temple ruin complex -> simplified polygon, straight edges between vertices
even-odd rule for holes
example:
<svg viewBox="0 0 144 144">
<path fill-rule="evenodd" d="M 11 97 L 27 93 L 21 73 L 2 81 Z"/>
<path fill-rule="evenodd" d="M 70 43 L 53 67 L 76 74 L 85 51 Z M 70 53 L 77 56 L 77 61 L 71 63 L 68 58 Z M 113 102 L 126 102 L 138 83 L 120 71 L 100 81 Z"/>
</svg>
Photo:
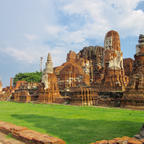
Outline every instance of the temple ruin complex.
<svg viewBox="0 0 144 144">
<path fill-rule="evenodd" d="M 106 33 L 104 41 L 104 47 L 100 46 L 93 46 L 85 47 L 77 53 L 73 51 L 69 51 L 67 55 L 66 61 L 61 65 L 53 68 L 53 64 L 52 59 L 50 53 L 48 53 L 47 62 L 46 60 L 45 68 L 42 73 L 41 83 L 29 83 L 25 81 L 18 81 L 15 86 L 12 86 L 12 81 L 9 87 L 3 89 L 0 82 L 0 91 L 1 92 L 0 99 L 5 98 L 4 100 L 8 100 L 20 102 L 31 102 L 31 101 L 43 103 L 61 103 L 77 105 L 96 105 L 113 106 L 124 107 L 129 105 L 134 106 L 144 106 L 144 35 L 140 34 L 138 44 L 136 47 L 136 52 L 134 60 L 130 58 L 123 59 L 123 54 L 121 50 L 120 39 L 118 32 L 112 30 Z"/>
</svg>

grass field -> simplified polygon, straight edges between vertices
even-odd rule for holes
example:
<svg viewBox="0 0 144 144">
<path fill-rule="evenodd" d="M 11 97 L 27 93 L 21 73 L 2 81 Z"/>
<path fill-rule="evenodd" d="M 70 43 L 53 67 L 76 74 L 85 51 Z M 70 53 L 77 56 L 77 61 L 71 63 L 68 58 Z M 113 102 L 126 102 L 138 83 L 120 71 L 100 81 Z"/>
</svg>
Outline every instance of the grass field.
<svg viewBox="0 0 144 144">
<path fill-rule="evenodd" d="M 29 128 L 40 132 L 49 134 L 60 138 L 64 140 L 69 144 L 87 144 L 94 141 L 104 139 L 111 139 L 115 137 L 120 137 L 125 135 L 128 136 L 132 136 L 136 134 L 139 130 L 141 126 L 144 121 L 144 111 L 127 110 L 123 109 L 108 108 L 86 107 L 71 106 L 61 105 L 57 105 L 35 104 L 15 103 L 9 102 L 0 102 L 0 120 L 10 122 L 18 125 L 25 126 Z"/>
</svg>

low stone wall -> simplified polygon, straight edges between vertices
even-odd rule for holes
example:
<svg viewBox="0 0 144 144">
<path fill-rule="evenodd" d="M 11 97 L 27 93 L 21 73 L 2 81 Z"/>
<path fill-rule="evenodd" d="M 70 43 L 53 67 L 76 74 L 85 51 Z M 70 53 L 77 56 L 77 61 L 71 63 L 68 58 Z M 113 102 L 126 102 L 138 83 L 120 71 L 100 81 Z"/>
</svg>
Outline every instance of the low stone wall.
<svg viewBox="0 0 144 144">
<path fill-rule="evenodd" d="M 132 138 L 124 136 L 125 137 L 119 138 L 115 138 L 111 140 L 107 140 L 97 141 L 93 143 L 90 144 L 144 144 L 144 139 L 139 139 L 141 140 L 134 138 Z"/>
<path fill-rule="evenodd" d="M 31 130 L 27 129 L 29 128 L 14 125 L 14 124 L 9 123 L 0 121 L 0 131 L 6 134 L 10 134 L 17 139 L 18 139 L 28 144 L 67 144 L 64 141 L 58 138 L 53 137 L 45 134 L 42 134 L 38 132 Z"/>
</svg>

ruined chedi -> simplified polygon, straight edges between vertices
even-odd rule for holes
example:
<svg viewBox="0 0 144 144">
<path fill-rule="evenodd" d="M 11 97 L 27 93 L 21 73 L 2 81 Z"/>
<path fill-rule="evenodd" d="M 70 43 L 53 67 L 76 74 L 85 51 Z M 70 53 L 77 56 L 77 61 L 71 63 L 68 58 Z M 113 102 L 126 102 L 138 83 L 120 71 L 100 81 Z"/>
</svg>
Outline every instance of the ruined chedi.
<svg viewBox="0 0 144 144">
<path fill-rule="evenodd" d="M 45 69 L 43 70 L 42 77 L 42 82 L 44 85 L 44 89 L 48 89 L 50 86 L 48 82 L 48 74 L 52 74 L 53 72 L 53 66 L 52 59 L 50 53 L 48 53 L 47 61 L 45 65 Z"/>
<path fill-rule="evenodd" d="M 42 83 L 43 85 L 39 87 L 38 101 L 47 103 L 51 103 L 55 102 L 53 103 L 59 102 L 61 101 L 61 97 L 59 91 L 57 83 L 57 79 L 56 76 L 53 71 L 53 65 L 50 53 L 48 53 L 47 61 L 45 67 L 45 68 L 42 75 Z"/>
<path fill-rule="evenodd" d="M 86 71 L 84 71 L 82 66 L 83 66 L 82 62 L 80 66 L 79 61 L 77 61 L 76 56 L 77 56 L 75 52 L 71 51 L 69 51 L 68 55 L 67 53 L 67 58 L 65 63 L 64 63 L 60 66 L 55 68 L 55 72 L 59 80 L 58 79 L 58 84 L 61 91 L 66 90 L 70 91 L 68 90 L 73 87 L 77 87 L 89 85 L 89 76 Z"/>
<path fill-rule="evenodd" d="M 87 72 L 90 78 L 90 84 L 95 86 L 101 84 L 101 82 L 104 76 L 104 48 L 100 46 L 90 46 L 88 47 L 84 47 L 77 55 L 78 63 L 80 63 L 80 64 L 83 68 L 83 70 Z M 83 64 L 82 62 L 83 60 Z"/>
<path fill-rule="evenodd" d="M 144 102 L 144 35 L 140 35 L 139 38 L 139 43 L 136 47 L 136 53 L 134 57 L 135 57 L 133 68 L 133 69 L 132 73 L 130 77 L 130 81 L 127 88 L 125 93 L 124 94 L 123 101 L 123 105 L 128 105 L 139 106 L 143 106 Z"/>
<path fill-rule="evenodd" d="M 119 91 L 123 91 L 125 90 L 125 86 L 127 86 L 128 82 L 128 78 L 125 74 L 123 66 L 123 54 L 120 47 L 120 40 L 118 32 L 117 32 L 113 30 L 111 31 L 110 31 L 106 34 L 104 42 L 105 54 L 105 73 L 103 86 L 104 84 L 103 88 L 105 88 L 105 90 Z"/>
</svg>

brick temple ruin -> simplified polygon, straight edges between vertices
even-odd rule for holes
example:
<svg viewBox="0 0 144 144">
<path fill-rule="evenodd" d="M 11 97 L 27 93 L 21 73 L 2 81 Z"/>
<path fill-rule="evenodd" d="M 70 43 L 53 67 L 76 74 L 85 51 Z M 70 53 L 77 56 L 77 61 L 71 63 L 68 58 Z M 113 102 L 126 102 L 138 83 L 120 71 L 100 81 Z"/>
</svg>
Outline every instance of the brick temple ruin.
<svg viewBox="0 0 144 144">
<path fill-rule="evenodd" d="M 144 105 L 144 35 L 140 35 L 139 38 L 139 43 L 136 47 L 136 53 L 134 57 L 135 59 L 133 63 L 133 69 L 130 76 L 129 77 L 129 83 L 127 87 L 126 86 L 126 91 L 125 91 L 122 99 L 123 99 L 122 103 L 125 107 L 125 105 L 142 106 Z"/>
<path fill-rule="evenodd" d="M 73 51 L 69 51 L 67 55 L 66 62 L 59 66 L 53 68 L 53 65 L 51 56 L 49 53 L 48 55 L 46 64 L 42 74 L 42 79 L 40 83 L 29 83 L 25 81 L 18 81 L 15 86 L 10 85 L 10 87 L 4 88 L 2 91 L 1 84 L 0 82 L 0 100 L 9 100 L 19 102 L 32 102 L 30 101 L 45 103 L 61 103 L 77 105 L 92 105 L 115 106 L 121 107 L 130 106 L 144 106 L 144 35 L 139 35 L 139 42 L 136 48 L 136 52 L 134 60 L 130 58 L 123 59 L 123 54 L 121 50 L 119 33 L 113 30 L 107 33 L 104 40 L 104 47 L 100 46 L 93 46 L 85 47 L 77 53 Z"/>
</svg>

